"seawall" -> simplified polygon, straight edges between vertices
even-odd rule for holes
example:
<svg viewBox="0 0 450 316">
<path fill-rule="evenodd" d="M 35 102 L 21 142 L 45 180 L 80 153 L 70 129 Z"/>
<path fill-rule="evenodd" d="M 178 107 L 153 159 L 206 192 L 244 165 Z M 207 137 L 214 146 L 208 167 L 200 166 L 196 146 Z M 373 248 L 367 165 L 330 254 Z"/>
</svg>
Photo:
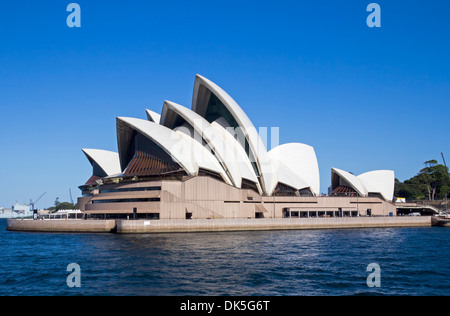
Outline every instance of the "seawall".
<svg viewBox="0 0 450 316">
<path fill-rule="evenodd" d="M 346 218 L 314 218 L 292 219 L 219 219 L 184 220 L 130 221 L 122 220 L 117 222 L 117 233 L 127 234 L 128 233 L 150 233 L 173 232 L 203 232 L 226 231 L 243 231 L 266 230 L 296 230 L 321 229 L 371 228 L 382 227 L 431 227 L 431 217 L 348 217 Z"/>
<path fill-rule="evenodd" d="M 131 234 L 154 233 L 199 232 L 232 231 L 287 230 L 328 229 L 403 227 L 432 227 L 431 217 L 348 217 L 344 218 L 330 218 L 252 219 L 208 219 L 186 220 L 35 220 L 7 219 L 7 230 L 12 231 L 41 232 L 70 233 L 108 233 Z"/>
<path fill-rule="evenodd" d="M 116 224 L 116 220 L 31 220 L 11 219 L 7 219 L 7 231 L 14 231 L 37 232 L 73 233 L 108 233 L 115 232 Z"/>
</svg>

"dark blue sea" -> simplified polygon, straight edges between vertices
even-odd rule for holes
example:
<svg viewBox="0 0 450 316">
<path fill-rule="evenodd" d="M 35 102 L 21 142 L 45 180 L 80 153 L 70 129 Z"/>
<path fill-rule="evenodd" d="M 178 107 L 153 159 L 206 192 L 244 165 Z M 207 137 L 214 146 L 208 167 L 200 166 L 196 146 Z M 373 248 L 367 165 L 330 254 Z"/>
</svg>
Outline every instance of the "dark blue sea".
<svg viewBox="0 0 450 316">
<path fill-rule="evenodd" d="M 145 235 L 75 234 L 20 233 L 6 231 L 6 220 L 0 219 L 0 296 L 11 295 L 96 295 L 211 296 L 230 295 L 234 296 L 363 295 L 450 295 L 450 228 L 401 228 L 293 231 L 165 234 Z M 71 273 L 66 267 L 74 262 L 80 266 L 80 287 L 68 288 L 67 279 Z M 366 270 L 371 262 L 379 265 L 380 287 L 368 287 L 366 280 L 371 272 Z"/>
</svg>

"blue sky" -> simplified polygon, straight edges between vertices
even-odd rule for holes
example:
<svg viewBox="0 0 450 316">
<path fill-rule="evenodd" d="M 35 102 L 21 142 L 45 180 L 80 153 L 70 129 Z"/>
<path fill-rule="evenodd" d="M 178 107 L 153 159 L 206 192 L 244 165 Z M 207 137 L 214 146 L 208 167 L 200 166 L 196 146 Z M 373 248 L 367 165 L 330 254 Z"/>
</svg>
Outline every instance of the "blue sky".
<svg viewBox="0 0 450 316">
<path fill-rule="evenodd" d="M 0 167 L 0 206 L 10 207 L 15 201 L 26 202 L 48 192 L 36 206 L 40 208 L 52 205 L 56 197 L 68 202 L 70 188 L 75 198 L 80 194 L 78 187 L 91 176 L 91 168 L 80 149 L 90 147 L 117 151 L 115 116 L 145 117 L 145 107 L 160 112 L 164 100 L 170 100 L 190 107 L 195 73 L 199 73 L 217 83 L 238 102 L 256 126 L 280 127 L 280 143 L 301 142 L 315 147 L 321 174 L 321 191 L 325 193 L 330 181 L 330 167 L 337 167 L 357 174 L 378 169 L 393 169 L 400 181 L 413 177 L 427 159 L 439 159 L 442 151 L 450 158 L 449 138 L 450 90 L 450 2 L 440 0 L 418 1 L 377 1 L 381 8 L 382 28 L 369 28 L 366 23 L 368 0 L 323 1 L 186 1 L 77 1 L 81 8 L 81 28 L 69 28 L 66 24 L 68 1 L 7 1 L 0 6 Z"/>
</svg>

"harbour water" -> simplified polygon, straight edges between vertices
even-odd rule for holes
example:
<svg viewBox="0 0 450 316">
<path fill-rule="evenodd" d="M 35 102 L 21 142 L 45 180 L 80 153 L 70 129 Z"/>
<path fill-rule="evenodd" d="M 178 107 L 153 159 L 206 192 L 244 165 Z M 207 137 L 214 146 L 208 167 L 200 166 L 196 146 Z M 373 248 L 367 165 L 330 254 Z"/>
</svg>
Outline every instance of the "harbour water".
<svg viewBox="0 0 450 316">
<path fill-rule="evenodd" d="M 263 296 L 322 295 L 450 295 L 450 229 L 437 227 L 415 228 L 383 228 L 365 229 L 241 232 L 215 233 L 190 233 L 139 235 L 26 233 L 6 231 L 6 220 L 0 218 L 0 295 L 150 295 L 154 296 L 181 295 L 197 296 L 208 295 Z M 70 273 L 65 270 L 70 263 L 77 263 L 80 268 L 81 287 L 68 288 L 66 281 Z M 366 280 L 370 273 L 366 269 L 371 262 L 380 265 L 380 287 L 368 287 Z"/>
</svg>

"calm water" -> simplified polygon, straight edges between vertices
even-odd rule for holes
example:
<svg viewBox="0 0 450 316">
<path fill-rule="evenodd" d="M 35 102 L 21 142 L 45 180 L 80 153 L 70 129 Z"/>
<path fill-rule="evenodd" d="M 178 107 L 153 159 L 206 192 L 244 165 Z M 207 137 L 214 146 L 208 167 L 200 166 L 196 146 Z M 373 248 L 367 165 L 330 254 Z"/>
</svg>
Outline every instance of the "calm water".
<svg viewBox="0 0 450 316">
<path fill-rule="evenodd" d="M 162 234 L 153 235 L 65 234 L 19 233 L 6 231 L 6 220 L 0 220 L 0 295 L 278 295 L 450 295 L 450 228 L 365 229 L 335 230 L 216 233 Z M 369 272 L 365 270 L 370 263 L 378 263 L 381 268 L 381 288 L 369 288 L 365 282 Z M 81 288 L 69 288 L 65 282 L 69 274 L 66 270 L 69 263 L 78 263 L 81 268 Z"/>
</svg>

